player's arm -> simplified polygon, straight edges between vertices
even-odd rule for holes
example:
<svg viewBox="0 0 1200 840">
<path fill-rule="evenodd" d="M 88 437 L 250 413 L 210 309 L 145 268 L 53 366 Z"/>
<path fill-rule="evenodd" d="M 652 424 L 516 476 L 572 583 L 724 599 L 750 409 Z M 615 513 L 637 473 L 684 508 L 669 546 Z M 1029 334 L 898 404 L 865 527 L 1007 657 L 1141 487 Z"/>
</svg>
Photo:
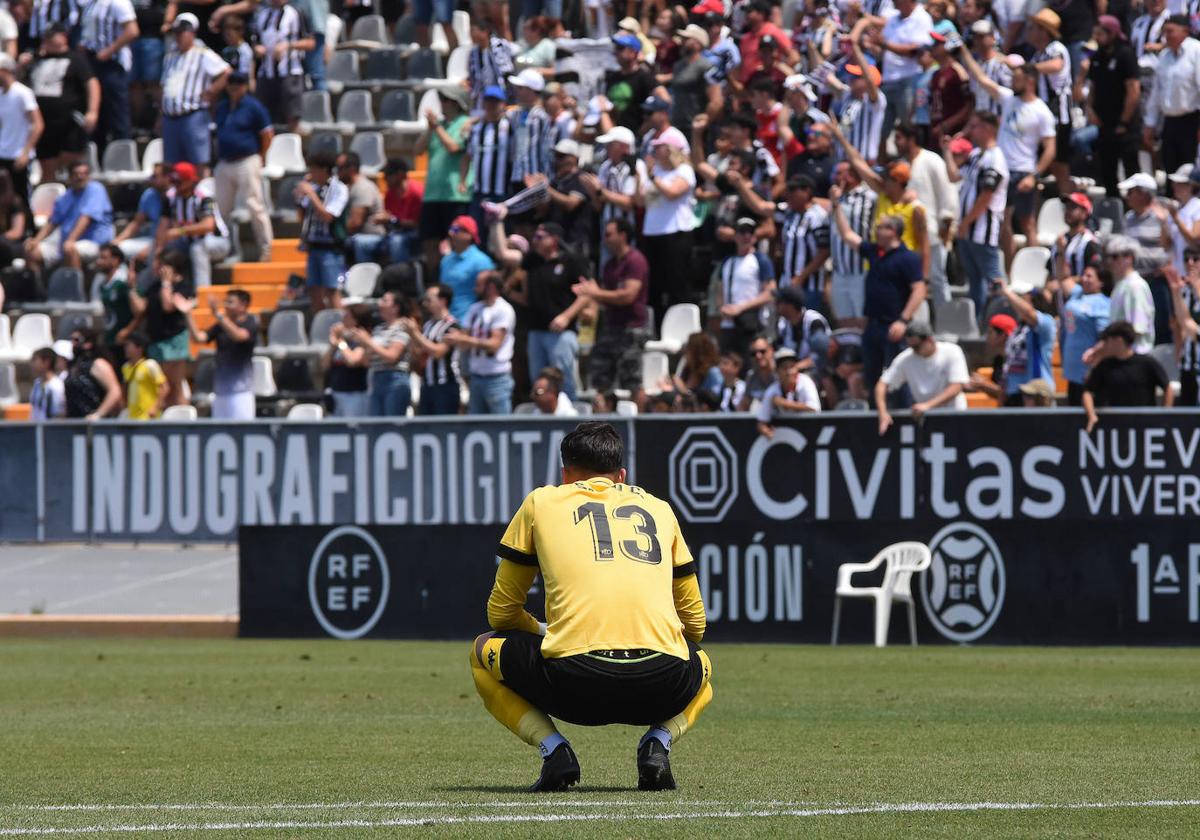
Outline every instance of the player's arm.
<svg viewBox="0 0 1200 840">
<path fill-rule="evenodd" d="M 683 634 L 686 639 L 694 643 L 699 643 L 703 637 L 706 629 L 706 614 L 698 581 L 696 564 L 692 557 L 676 520 L 672 550 L 673 572 L 673 598 L 676 612 L 683 626 Z"/>
<path fill-rule="evenodd" d="M 539 634 L 539 623 L 524 607 L 528 591 L 538 573 L 538 562 L 533 536 L 534 505 L 532 492 L 524 501 L 505 532 L 497 549 L 497 556 L 501 559 L 493 588 L 488 600 L 487 611 L 490 626 L 497 631 L 516 630 Z"/>
</svg>

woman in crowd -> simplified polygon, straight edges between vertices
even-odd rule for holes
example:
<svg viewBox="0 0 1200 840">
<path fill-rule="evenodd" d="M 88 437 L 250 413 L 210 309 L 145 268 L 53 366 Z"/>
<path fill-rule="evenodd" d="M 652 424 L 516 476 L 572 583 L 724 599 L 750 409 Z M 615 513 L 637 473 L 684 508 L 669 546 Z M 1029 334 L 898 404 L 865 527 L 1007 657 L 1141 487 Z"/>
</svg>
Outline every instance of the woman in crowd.
<svg viewBox="0 0 1200 840">
<path fill-rule="evenodd" d="M 369 330 L 375 325 L 371 307 L 365 304 L 355 304 L 344 309 L 342 322 L 334 325 L 330 332 L 330 349 L 327 359 L 326 387 L 330 392 L 336 417 L 363 417 L 368 415 L 368 373 L 366 365 L 367 350 L 357 340 L 353 334 L 358 330 Z"/>
<path fill-rule="evenodd" d="M 664 382 L 664 391 L 673 388 L 678 395 L 685 396 L 701 390 L 719 396 L 723 385 L 723 379 L 719 366 L 719 350 L 715 339 L 707 333 L 694 333 L 688 339 L 685 345 L 679 369 L 669 382 Z"/>
<path fill-rule="evenodd" d="M 1061 356 L 1063 376 L 1068 381 L 1068 401 L 1071 406 L 1082 406 L 1083 385 L 1089 369 L 1082 357 L 1099 339 L 1100 334 L 1109 322 L 1110 301 L 1107 294 L 1113 286 L 1111 273 L 1095 265 L 1087 265 L 1079 278 L 1068 277 L 1060 281 L 1062 297 L 1059 308 L 1062 313 L 1061 326 Z"/>
<path fill-rule="evenodd" d="M 371 332 L 360 326 L 347 333 L 366 351 L 370 375 L 368 393 L 368 409 L 370 416 L 405 417 L 411 405 L 410 358 L 411 338 L 405 325 L 405 318 L 415 315 L 409 299 L 400 293 L 389 291 L 379 301 L 380 321 Z"/>
<path fill-rule="evenodd" d="M 553 20 L 543 15 L 527 19 L 522 26 L 522 39 L 524 46 L 517 54 L 515 59 L 517 69 L 533 68 L 549 79 L 554 76 L 554 65 L 557 47 L 554 41 L 549 37 L 553 27 Z"/>
<path fill-rule="evenodd" d="M 653 159 L 644 193 L 643 249 L 650 269 L 649 303 L 660 313 L 664 313 L 669 305 L 688 301 L 692 295 L 688 284 L 692 259 L 693 230 L 696 225 L 692 194 L 696 186 L 696 175 L 688 159 L 688 145 L 682 133 L 674 128 L 667 128 L 651 143 Z"/>
<path fill-rule="evenodd" d="M 186 275 L 190 267 L 188 256 L 180 251 L 167 251 L 158 260 L 157 279 L 142 293 L 130 288 L 130 303 L 135 317 L 117 339 L 123 342 L 134 330 L 141 329 L 151 340 L 146 355 L 159 363 L 168 380 L 168 393 L 164 407 L 183 403 L 183 386 L 187 364 L 191 359 L 186 315 L 195 307 L 194 290 Z"/>
<path fill-rule="evenodd" d="M 0 269 L 12 264 L 13 259 L 23 256 L 23 246 L 22 241 L 30 231 L 28 207 L 23 197 L 18 194 L 14 188 L 11 175 L 7 170 L 0 169 Z"/>
<path fill-rule="evenodd" d="M 82 418 L 90 421 L 115 415 L 122 404 L 122 387 L 113 366 L 103 353 L 96 331 L 89 329 L 77 329 L 71 334 L 72 359 L 64 380 L 67 414 L 68 418 Z"/>
</svg>

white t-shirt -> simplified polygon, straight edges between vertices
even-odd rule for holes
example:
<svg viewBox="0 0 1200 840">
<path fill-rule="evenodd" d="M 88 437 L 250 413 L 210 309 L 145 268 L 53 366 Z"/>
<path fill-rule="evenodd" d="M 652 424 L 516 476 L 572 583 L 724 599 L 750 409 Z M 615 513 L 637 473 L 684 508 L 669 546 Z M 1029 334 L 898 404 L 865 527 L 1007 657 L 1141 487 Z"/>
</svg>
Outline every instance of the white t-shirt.
<svg viewBox="0 0 1200 840">
<path fill-rule="evenodd" d="M 773 398 L 781 396 L 790 401 L 802 403 L 809 407 L 814 412 L 820 412 L 821 408 L 819 392 L 815 383 L 808 375 L 801 373 L 797 376 L 795 389 L 785 394 L 779 382 L 772 383 L 764 393 L 758 408 L 758 422 L 769 423 L 778 416 L 794 416 L 807 412 L 802 412 L 782 410 L 773 405 Z"/>
<path fill-rule="evenodd" d="M 511 362 L 514 352 L 516 317 L 513 307 L 500 296 L 489 306 L 483 300 L 471 304 L 464 322 L 465 330 L 473 337 L 485 340 L 489 338 L 493 330 L 501 328 L 506 331 L 501 344 L 494 355 L 478 349 L 463 350 L 468 358 L 468 370 L 471 375 L 490 376 L 511 373 Z"/>
<path fill-rule="evenodd" d="M 968 366 L 962 349 L 956 344 L 938 341 L 934 354 L 928 357 L 922 356 L 910 348 L 903 350 L 881 376 L 889 390 L 897 390 L 905 384 L 909 386 L 914 402 L 925 402 L 935 397 L 953 383 L 966 384 L 969 380 Z M 966 396 L 960 392 L 951 403 L 941 407 L 956 410 L 967 410 Z"/>
<path fill-rule="evenodd" d="M 578 416 L 578 411 L 568 396 L 564 393 L 559 393 L 556 404 L 554 416 L 565 416 L 569 417 Z"/>
<path fill-rule="evenodd" d="M 15 40 L 19 37 L 19 29 L 15 20 L 6 7 L 0 10 L 0 44 Z"/>
<path fill-rule="evenodd" d="M 19 82 L 14 82 L 7 91 L 0 90 L 0 159 L 12 160 L 18 157 L 24 148 L 30 132 L 32 123 L 28 115 L 38 109 L 35 96 L 29 88 Z"/>
<path fill-rule="evenodd" d="M 741 257 L 735 255 L 727 258 L 720 268 L 722 303 L 742 304 L 755 298 L 761 293 L 764 283 L 772 281 L 773 277 L 763 275 L 761 261 L 759 255 L 753 252 Z M 728 329 L 734 327 L 734 319 L 723 316 L 720 324 L 721 328 Z"/>
<path fill-rule="evenodd" d="M 1038 146 L 1042 140 L 1056 138 L 1056 123 L 1054 115 L 1044 101 L 1036 98 L 1027 102 L 1018 97 L 1009 88 L 1000 88 L 1003 105 L 999 134 L 997 140 L 1000 149 L 1008 163 L 1010 173 L 1029 173 L 1035 171 L 1038 155 Z"/>
<path fill-rule="evenodd" d="M 652 176 L 666 182 L 674 178 L 681 178 L 688 184 L 688 189 L 677 200 L 669 200 L 655 189 L 647 195 L 643 228 L 643 233 L 648 236 L 663 235 L 692 230 L 695 226 L 695 215 L 693 211 L 693 194 L 696 184 L 695 172 L 690 165 L 685 164 L 668 171 L 655 164 L 651 172 Z"/>
<path fill-rule="evenodd" d="M 1184 238 L 1177 224 L 1172 220 L 1170 225 L 1173 244 L 1173 262 L 1176 269 L 1182 274 L 1186 274 L 1186 267 L 1184 263 L 1184 253 L 1187 248 L 1187 242 Z M 1181 221 L 1193 228 L 1200 216 L 1200 197 L 1194 197 L 1185 204 L 1179 208 L 1178 215 Z"/>
<path fill-rule="evenodd" d="M 930 36 L 933 26 L 932 19 L 923 6 L 917 5 L 907 18 L 902 18 L 898 10 L 894 10 L 887 15 L 883 31 L 883 39 L 887 42 L 910 46 L 929 46 L 932 42 Z M 914 76 L 923 71 L 915 56 L 903 56 L 886 51 L 883 61 L 882 81 L 886 83 Z"/>
<path fill-rule="evenodd" d="M 33 384 L 30 398 L 31 408 L 31 420 L 39 421 L 57 418 L 65 416 L 66 409 L 65 402 L 65 387 L 62 379 L 56 376 L 48 380 L 36 379 Z"/>
</svg>

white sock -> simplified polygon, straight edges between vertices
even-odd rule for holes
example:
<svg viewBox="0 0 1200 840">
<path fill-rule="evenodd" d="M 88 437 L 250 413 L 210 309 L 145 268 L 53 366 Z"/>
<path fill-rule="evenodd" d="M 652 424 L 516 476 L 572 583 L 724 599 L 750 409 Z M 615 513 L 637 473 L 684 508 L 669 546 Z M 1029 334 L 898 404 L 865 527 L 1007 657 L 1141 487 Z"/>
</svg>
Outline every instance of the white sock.
<svg viewBox="0 0 1200 840">
<path fill-rule="evenodd" d="M 559 745 L 570 743 L 559 733 L 556 732 L 543 740 L 539 745 L 539 749 L 543 758 L 549 757 Z"/>
<path fill-rule="evenodd" d="M 670 732 L 663 728 L 659 727 L 651 727 L 643 736 L 639 743 L 639 749 L 645 744 L 648 739 L 652 738 L 656 739 L 661 743 L 665 750 L 670 751 L 672 738 Z"/>
</svg>

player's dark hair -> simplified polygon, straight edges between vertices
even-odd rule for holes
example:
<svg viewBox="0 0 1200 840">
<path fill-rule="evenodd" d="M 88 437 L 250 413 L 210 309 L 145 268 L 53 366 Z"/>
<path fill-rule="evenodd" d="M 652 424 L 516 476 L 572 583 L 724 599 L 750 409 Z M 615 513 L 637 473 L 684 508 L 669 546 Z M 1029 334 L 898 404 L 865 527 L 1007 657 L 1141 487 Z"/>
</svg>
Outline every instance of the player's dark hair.
<svg viewBox="0 0 1200 840">
<path fill-rule="evenodd" d="M 581 423 L 563 438 L 560 449 L 563 467 L 577 469 L 596 475 L 610 475 L 622 470 L 624 458 L 624 446 L 621 437 L 610 423 L 592 421 Z"/>
</svg>

